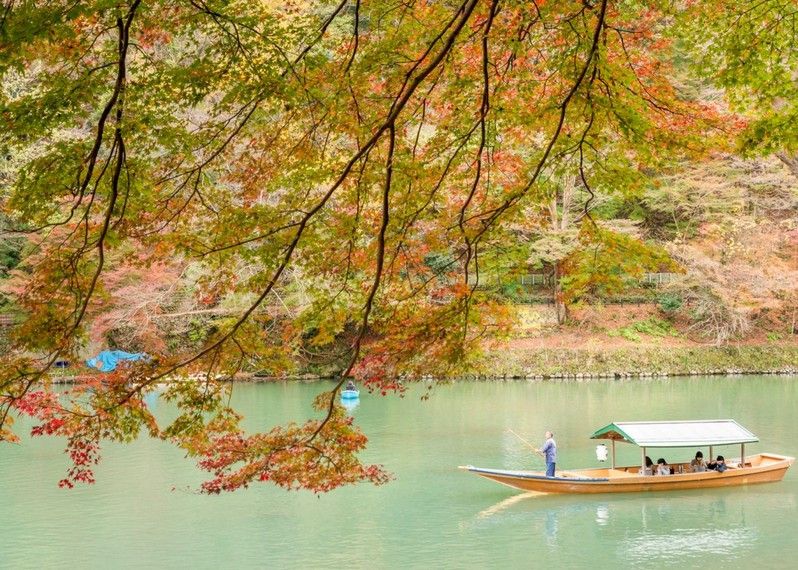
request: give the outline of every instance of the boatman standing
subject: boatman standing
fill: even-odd
[[[556,452],[557,450],[556,443],[553,438],[553,434],[550,430],[545,433],[546,440],[542,448],[538,450],[539,454],[545,458],[546,466],[546,477],[555,477]]]

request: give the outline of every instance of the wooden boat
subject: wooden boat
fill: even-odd
[[[555,477],[547,477],[544,472],[491,469],[468,466],[460,467],[477,475],[520,490],[548,493],[581,493],[646,492],[732,486],[780,481],[796,458],[772,453],[763,453],[745,456],[745,444],[757,442],[759,438],[733,420],[708,420],[704,421],[658,422],[615,422],[596,431],[590,438],[610,440],[612,444],[611,467],[560,471]],[[709,457],[713,457],[714,446],[740,445],[740,457],[727,459],[727,470],[723,472],[712,471],[690,472],[690,462],[670,463],[675,473],[668,475],[642,475],[647,448],[709,448]],[[615,445],[616,441],[631,443],[641,448],[641,465],[627,466],[615,466]]]

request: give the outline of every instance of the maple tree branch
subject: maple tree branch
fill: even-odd
[[[480,131],[480,137],[475,157],[476,171],[471,184],[469,193],[459,211],[458,220],[458,226],[468,249],[465,268],[466,282],[468,274],[468,263],[471,258],[471,242],[465,228],[465,218],[466,212],[478,188],[482,173],[483,153],[486,143],[486,121],[490,108],[490,91],[488,41],[491,27],[498,8],[498,0],[492,0],[490,11],[482,38],[481,46],[482,74],[483,88],[478,123]]]
[[[560,111],[558,121],[554,131],[550,138],[542,156],[538,161],[532,175],[526,185],[506,199],[500,206],[476,216],[482,218],[482,227],[474,240],[478,241],[485,233],[499,218],[502,214],[526,195],[538,179],[563,129],[569,104],[582,85],[589,70],[595,64],[594,60],[598,53],[601,33],[604,28],[608,0],[602,0],[588,55],[575,80],[563,99],[559,106]]]
[[[381,283],[385,258],[386,240],[386,233],[390,218],[390,194],[392,181],[394,156],[396,139],[395,126],[391,124],[388,131],[388,147],[385,170],[385,178],[382,201],[381,223],[377,239],[376,264],[373,281],[364,305],[360,328],[352,346],[352,354],[347,367],[342,373],[338,382],[331,392],[330,401],[327,414],[308,441],[312,441],[322,430],[332,416],[338,391],[345,381],[350,375],[360,356],[362,342],[368,329],[369,319],[377,292]]]
[[[318,34],[299,54],[294,61],[294,65],[298,64],[309,52],[324,36],[328,28],[349,2],[349,0],[341,0],[341,1],[334,10],[323,23]]]
[[[356,0],[354,9],[353,38],[354,45],[353,46],[350,58],[348,60],[344,70],[344,74],[349,74],[352,65],[356,57],[359,45],[359,23],[361,0]]]
[[[469,268],[472,258],[475,262],[475,271],[478,276],[478,265],[476,261],[476,247],[465,229],[465,218],[466,212],[476,193],[481,179],[483,159],[483,154],[486,144],[486,124],[487,116],[490,110],[489,47],[489,38],[492,25],[498,11],[499,0],[492,0],[489,13],[482,37],[481,46],[482,77],[483,87],[479,118],[480,138],[476,154],[476,170],[469,193],[459,212],[458,225],[466,247],[466,254],[464,264],[464,282],[468,287],[469,275]],[[478,282],[478,277],[469,292],[464,301],[463,328],[463,338],[467,338],[470,305],[471,299]]]
[[[221,337],[194,355],[181,361],[150,377],[147,382],[131,390],[117,405],[120,405],[135,393],[152,383],[173,373],[177,370],[193,363],[219,348],[236,333],[268,296],[288,266],[308,224],[317,213],[322,210],[332,196],[348,177],[355,164],[368,154],[386,131],[394,129],[396,120],[418,87],[441,63],[452,48],[458,36],[471,16],[479,0],[467,0],[457,12],[460,18],[444,43],[440,51],[414,79],[406,89],[402,88],[385,121],[373,134],[367,142],[352,156],[336,179],[319,201],[300,220],[293,238],[287,247],[279,264],[261,293],[250,306]]]
[[[59,345],[45,359],[45,363],[32,374],[20,372],[16,379],[31,376],[20,393],[4,396],[2,418],[0,418],[0,426],[4,425],[12,405],[29,391],[33,383],[41,379],[57,360],[82,323],[103,269],[105,260],[105,244],[119,193],[119,182],[125,162],[125,148],[122,130],[125,90],[127,78],[127,55],[130,39],[130,29],[141,0],[134,0],[124,18],[118,17],[116,21],[118,32],[118,50],[119,56],[114,89],[99,118],[94,145],[88,159],[88,166],[79,190],[80,197],[84,196],[92,176],[103,139],[106,123],[113,109],[116,109],[113,149],[115,149],[115,164],[110,184],[110,195],[100,231],[94,245],[97,251],[97,266],[92,275],[86,291],[76,285],[76,306],[72,314],[72,322],[63,334]],[[87,237],[83,247],[77,251],[73,260],[74,265],[86,253]],[[91,193],[93,203],[97,191],[95,186]],[[88,232],[88,209],[85,224]],[[108,162],[99,175],[104,175]],[[76,266],[73,276],[78,275]],[[114,155],[112,150],[108,160]]]
[[[117,79],[111,100],[116,108],[116,126],[114,138],[114,143],[117,147],[116,163],[111,182],[111,194],[101,230],[96,242],[98,257],[97,268],[93,275],[82,304],[72,326],[65,336],[65,340],[71,337],[80,325],[87,309],[103,269],[105,256],[105,240],[107,236],[119,192],[119,182],[121,173],[125,160],[125,148],[122,133],[122,126],[124,95],[126,84],[126,65],[130,28],[137,9],[141,0],[134,0],[130,8],[125,21],[118,17],[117,23],[119,30],[119,61]],[[101,124],[98,128],[98,140],[92,153],[94,157],[89,165],[89,171],[93,170],[93,165],[101,140],[105,119],[101,117]],[[87,172],[86,185],[90,179]],[[81,193],[86,188],[84,184]]]
[[[194,355],[166,368],[128,391],[114,406],[120,406],[147,386],[200,359],[212,352],[217,352],[226,341],[234,336],[239,329],[268,296],[289,264],[307,226],[315,215],[322,209],[348,176],[355,164],[368,154],[387,130],[392,141],[395,140],[395,124],[398,117],[416,90],[429,75],[438,67],[452,48],[457,38],[476,7],[478,0],[467,0],[457,12],[459,19],[438,53],[419,73],[408,86],[407,81],[402,86],[391,107],[385,122],[373,134],[370,138],[350,159],[336,180],[321,199],[299,222],[293,238],[286,249],[281,261],[263,291],[251,305],[221,337]],[[328,423],[334,409],[336,393],[356,363],[362,335],[349,366],[332,392],[327,415],[313,437]],[[371,305],[379,283],[376,279],[376,283],[366,309],[364,327],[367,326]],[[391,170],[394,143],[390,142]],[[380,265],[378,279],[382,277],[382,265]],[[384,257],[384,242],[381,250]],[[365,328],[361,334],[365,336]]]
[[[583,209],[583,217],[586,217],[597,230],[599,228],[590,213],[590,206],[595,198],[595,194],[590,185],[587,179],[584,168],[584,141],[589,131],[593,124],[595,115],[591,106],[591,111],[589,123],[582,133],[580,142],[578,147],[579,159],[579,175],[583,185],[589,195],[588,199],[585,203]]]
[[[3,4],[2,16],[0,16],[0,33],[5,28],[6,22],[15,4],[15,0],[5,0]],[[0,425],[4,425],[1,421]]]

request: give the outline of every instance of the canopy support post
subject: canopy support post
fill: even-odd
[[[645,461],[646,455],[646,447],[642,447],[641,450],[641,470],[642,468],[641,474],[645,475],[646,463],[646,459]]]
[[[709,459],[708,457],[709,462],[715,461],[714,460],[713,446],[710,445],[709,448]]]
[[[612,469],[616,469],[616,443],[614,439],[611,440],[612,454]]]
[[[745,443],[741,443],[741,452],[740,467],[743,468],[745,467]]]

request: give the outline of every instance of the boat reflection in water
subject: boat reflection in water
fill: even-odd
[[[596,517],[595,521],[598,525],[603,526],[609,524],[609,509],[607,505],[599,504],[596,508]]]
[[[731,559],[752,548],[758,539],[759,531],[756,526],[746,525],[745,504],[739,502],[737,495],[720,495],[701,501],[688,496],[671,501],[644,502],[639,509],[639,526],[635,529],[627,525],[625,538],[618,543],[619,554],[626,559],[638,563],[655,560],[665,563],[705,556],[720,556]]]
[[[760,514],[769,511],[775,513],[786,507],[794,510],[796,497],[790,493],[757,492],[752,489],[718,489],[701,494],[689,493],[670,493],[644,497],[631,494],[604,496],[599,501],[584,497],[563,497],[537,493],[513,495],[481,511],[470,520],[469,527],[528,527],[529,537],[538,536],[553,553],[565,556],[584,555],[585,545],[590,543],[614,545],[613,559],[625,561],[632,565],[655,561],[666,564],[687,561],[701,561],[720,555],[725,563],[751,553],[764,533],[779,522],[770,519],[752,520],[746,517],[746,505],[756,505],[752,512]]]
[[[360,398],[353,398],[351,399],[341,399],[340,402],[342,406],[350,413],[358,407],[360,403]]]

